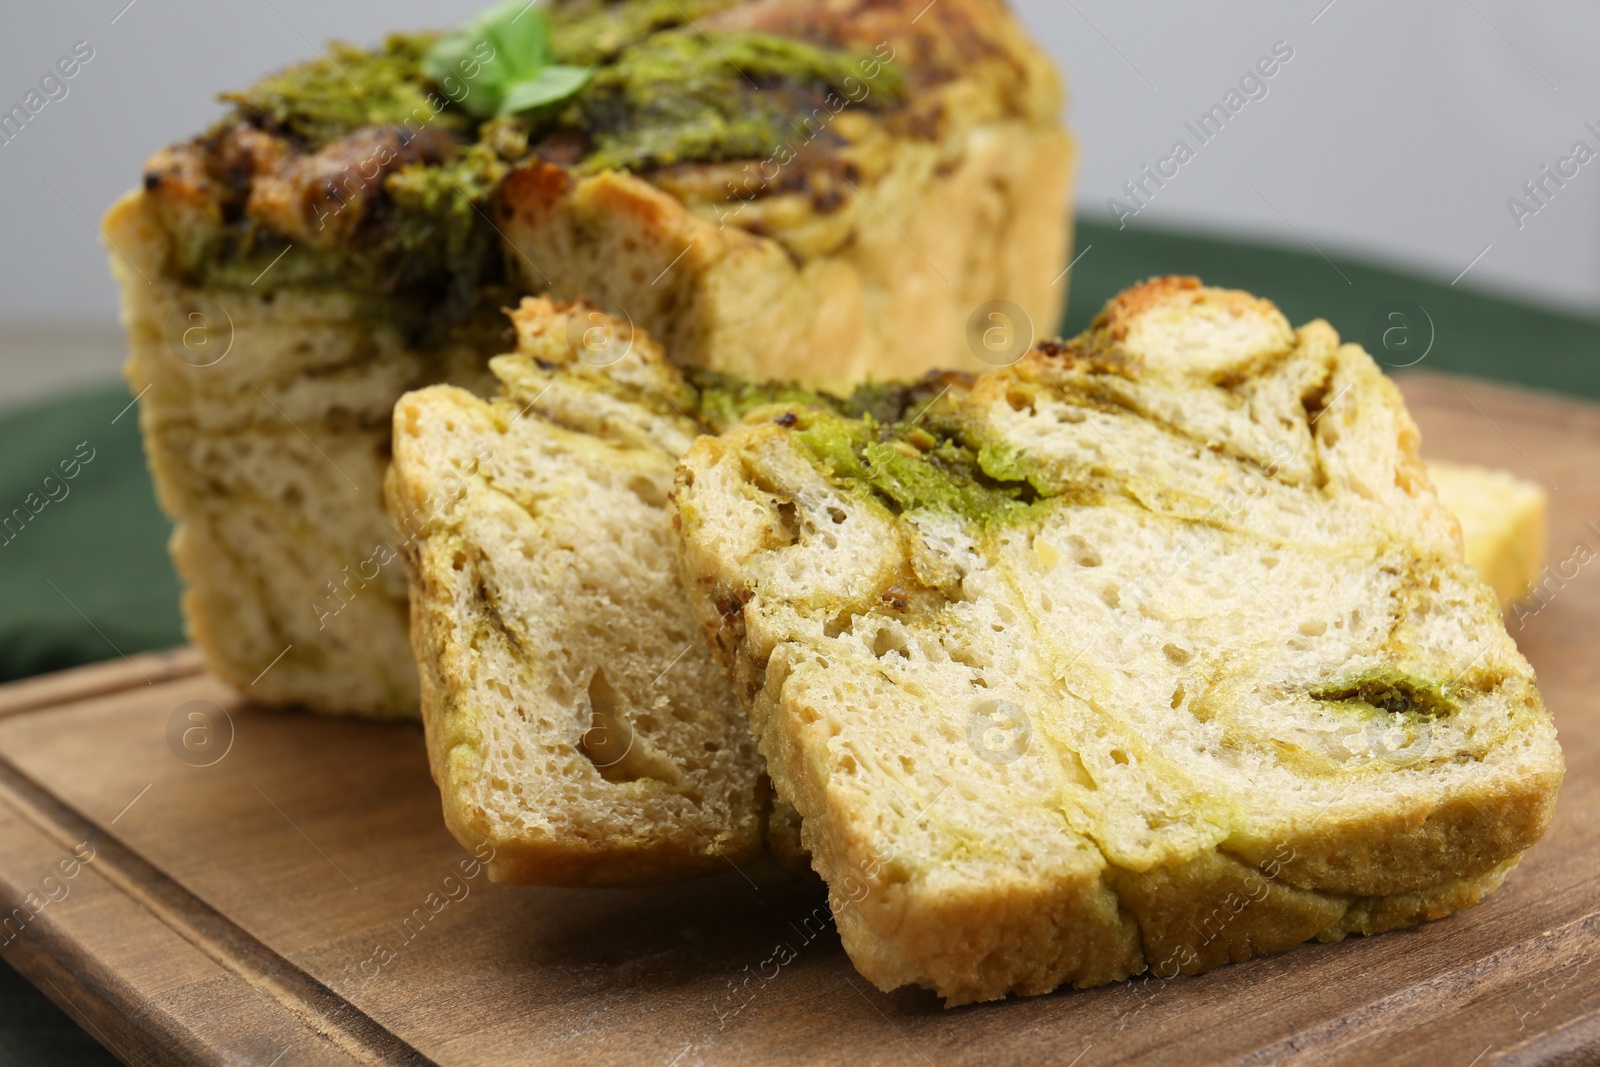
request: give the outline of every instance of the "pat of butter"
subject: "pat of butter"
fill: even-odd
[[[1427,463],[1429,475],[1444,506],[1459,519],[1464,537],[1466,559],[1493,588],[1503,606],[1525,596],[1538,579],[1545,562],[1548,498],[1543,488],[1502,471],[1468,465],[1437,461]]]

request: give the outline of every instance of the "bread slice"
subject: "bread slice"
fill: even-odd
[[[394,408],[394,456],[385,488],[410,584],[411,638],[421,677],[421,703],[431,765],[451,831],[467,847],[492,846],[491,873],[497,880],[555,885],[643,885],[745,867],[768,843],[779,861],[803,868],[792,810],[775,805],[741,709],[700,634],[676,572],[667,502],[678,458],[699,432],[699,391],[685,382],[649,336],[603,317],[591,307],[529,298],[513,313],[518,349],[490,362],[502,388],[492,401],[448,385],[407,393]],[[586,364],[571,341],[597,325],[612,332],[614,361]]]
[[[1462,527],[1465,558],[1494,590],[1503,608],[1528,595],[1545,565],[1549,501],[1543,488],[1506,472],[1472,465],[1430,460],[1427,466],[1429,477],[1446,509],[1456,516]]]
[[[794,405],[767,408],[719,438],[700,438],[683,459],[676,488],[684,571],[698,615],[731,672],[779,796],[793,804],[852,962],[882,990],[920,983],[956,1004],[1154,974],[1192,973],[1306,941],[1392,929],[1464,908],[1490,891],[1547,826],[1564,768],[1553,725],[1488,588],[1462,559],[1457,523],[1440,505],[1417,455],[1418,434],[1396,390],[1365,353],[1318,320],[1295,331],[1268,301],[1166,277],[1124,291],[1077,340],[1043,346],[906,419],[885,423]]]

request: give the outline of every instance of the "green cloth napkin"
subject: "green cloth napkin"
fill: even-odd
[[[31,519],[0,537],[0,681],[182,643],[184,639],[178,607],[179,586],[164,547],[171,528],[155,504],[128,395],[116,386],[76,393],[0,419],[0,509],[21,508]],[[1415,365],[1600,398],[1600,320],[1545,310],[1340,257],[1329,261],[1316,251],[1080,221],[1070,283],[1071,303],[1062,334],[1080,332],[1108,298],[1135,281],[1157,274],[1195,273],[1211,284],[1246,289],[1274,300],[1296,324],[1321,316],[1345,337],[1362,343],[1391,369]],[[59,464],[91,451],[94,456],[67,481]]]
[[[136,410],[128,407],[131,397],[118,385],[75,393],[0,419],[0,518],[9,519],[0,531],[0,681],[183,643],[184,635],[178,608],[179,584],[165,549],[171,526],[156,505],[142,450]]]

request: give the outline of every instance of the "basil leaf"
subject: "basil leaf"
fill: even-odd
[[[500,108],[500,115],[509,115],[559,101],[571,96],[583,87],[593,74],[592,68],[551,64],[544,67],[534,77],[509,85]]]
[[[550,65],[551,54],[547,16],[532,0],[503,0],[441,38],[424,59],[423,71],[437,83],[451,100],[474,117],[485,119],[500,113],[511,86],[536,79],[541,71]]]
[[[506,84],[529,77],[551,61],[547,15],[533,0],[505,0],[480,15],[473,21],[495,45],[498,53],[492,65],[505,64]]]

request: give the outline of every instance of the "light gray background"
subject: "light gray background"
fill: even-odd
[[[1581,139],[1600,149],[1584,121],[1600,124],[1600,8],[1591,0],[1229,0],[1209,3],[1148,0],[1014,0],[1026,21],[1062,64],[1071,84],[1070,122],[1081,140],[1084,160],[1077,189],[1079,211],[1110,220],[1105,201],[1166,153],[1192,122],[1278,41],[1288,41],[1295,55],[1270,82],[1267,98],[1250,103],[1156,195],[1132,225],[1155,224],[1251,235],[1394,262],[1449,281],[1474,263],[1460,284],[1589,311],[1600,311],[1600,159],[1590,164],[1519,230],[1505,202]],[[75,41],[88,40],[96,56],[0,157],[0,406],[116,374],[120,354],[113,291],[94,223],[112,199],[135,183],[151,150],[199,131],[221,112],[212,95],[297,59],[334,37],[372,44],[385,29],[453,24],[485,5],[483,0],[389,0],[363,3],[302,0],[103,0],[26,4],[10,0],[0,38],[0,103],[9,109]]]

